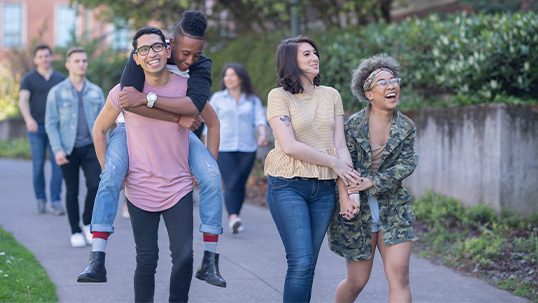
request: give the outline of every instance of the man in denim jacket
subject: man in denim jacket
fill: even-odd
[[[69,77],[52,88],[49,92],[47,99],[45,118],[45,127],[56,161],[61,168],[66,185],[66,207],[72,234],[70,243],[74,247],[82,247],[91,242],[90,226],[95,196],[99,185],[100,165],[97,159],[93,143],[92,130],[95,120],[106,102],[101,88],[87,80],[85,76],[88,65],[87,55],[84,49],[80,47],[73,47],[66,54],[66,67],[69,72]],[[83,215],[82,214],[84,235],[79,224],[80,219],[78,198],[79,180],[79,170],[81,166],[86,179],[87,192]]]

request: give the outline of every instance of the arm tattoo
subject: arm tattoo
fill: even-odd
[[[284,117],[280,117],[280,120],[284,122],[288,128],[291,124],[291,120],[289,116],[282,116]]]
[[[347,262],[345,263],[350,264],[352,263],[352,260],[348,259],[346,259]]]

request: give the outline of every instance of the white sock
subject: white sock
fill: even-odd
[[[97,251],[104,252],[106,247],[107,242],[108,241],[101,238],[93,238],[92,241],[92,251]]]

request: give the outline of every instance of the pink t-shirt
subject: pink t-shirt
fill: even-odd
[[[178,201],[193,189],[193,181],[188,163],[189,139],[189,130],[183,127],[178,130],[178,124],[139,116],[128,111],[123,111],[126,127],[129,156],[129,169],[125,182],[126,196],[135,206],[146,211],[154,212],[166,210],[175,205]],[[174,74],[171,81],[165,86],[159,87],[153,87],[145,83],[143,92],[153,92],[161,96],[180,97],[186,95],[187,85],[187,79]],[[120,85],[116,85],[110,92],[108,97],[115,109],[121,110],[119,103]]]

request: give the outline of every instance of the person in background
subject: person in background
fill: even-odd
[[[101,171],[93,143],[92,130],[96,119],[104,105],[105,101],[101,88],[86,79],[86,74],[88,66],[88,59],[85,50],[80,47],[73,47],[67,52],[65,65],[69,72],[69,77],[52,88],[48,93],[45,118],[45,127],[56,161],[61,168],[66,185],[66,205],[68,217],[71,228],[71,246],[76,247],[82,247],[91,242],[92,238],[90,230],[90,226],[94,202],[99,183],[99,176]],[[80,167],[85,175],[87,191],[82,217],[83,223],[83,230],[80,226],[79,202],[78,200]]]
[[[300,36],[282,41],[278,47],[276,55],[277,79],[278,87],[269,92],[267,118],[275,136],[275,148],[269,152],[265,164],[265,174],[269,176],[267,200],[272,216],[285,248],[288,266],[283,295],[283,302],[310,302],[313,279],[319,251],[332,216],[336,201],[335,192],[337,178],[355,180],[360,176],[353,170],[351,159],[345,143],[343,120],[344,111],[340,94],[333,88],[321,85],[319,69],[320,59],[316,44],[310,38]]]
[[[51,210],[56,215],[64,215],[65,211],[62,206],[61,201],[62,172],[59,166],[56,162],[54,156],[45,128],[45,113],[47,96],[51,88],[65,79],[64,75],[52,69],[51,64],[53,58],[52,51],[48,45],[44,44],[39,44],[34,48],[33,55],[33,60],[38,69],[24,75],[20,85],[19,98],[19,105],[20,111],[25,121],[32,155],[33,177],[33,185],[37,203],[35,210],[36,214],[41,214],[46,212],[46,206],[47,198],[45,190],[45,179],[44,168],[47,149],[48,151],[52,170],[50,184],[50,192]]]
[[[360,182],[356,184],[350,182],[350,188],[339,183],[339,203],[334,212],[328,233],[330,249],[347,260],[347,278],[340,283],[335,293],[335,302],[354,302],[369,280],[376,246],[383,260],[384,270],[389,286],[389,302],[411,302],[412,298],[409,283],[409,265],[411,250],[411,241],[414,236],[412,224],[416,219],[411,207],[410,196],[401,182],[415,171],[418,160],[414,147],[416,129],[413,121],[396,109],[400,95],[399,65],[394,58],[381,54],[367,59],[363,59],[354,73],[351,85],[352,92],[362,101],[369,101],[367,107],[351,116],[345,124],[345,132],[347,144],[355,169],[362,175]]]
[[[229,228],[231,233],[235,234],[244,230],[239,214],[245,198],[245,186],[255,160],[257,147],[267,145],[266,122],[263,107],[260,99],[256,96],[248,73],[244,66],[238,63],[230,63],[223,68],[222,79],[219,85],[220,91],[213,94],[209,102],[214,107],[221,124],[220,143],[217,163],[221,172],[224,185],[224,200],[229,218]],[[258,129],[258,139],[255,135],[255,129]]]

